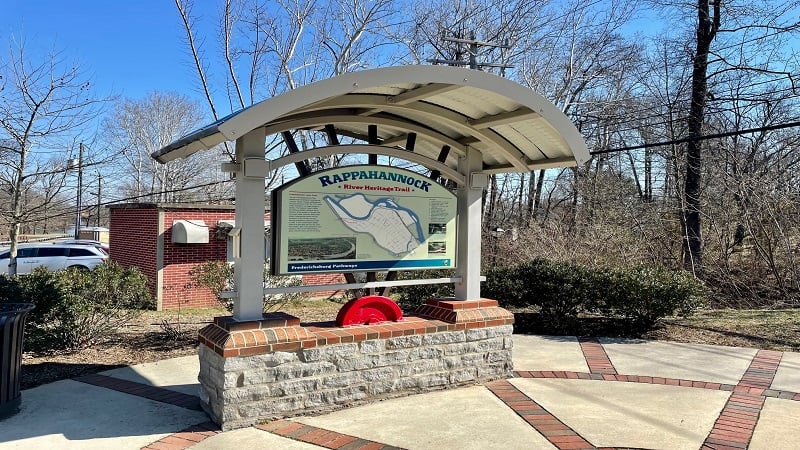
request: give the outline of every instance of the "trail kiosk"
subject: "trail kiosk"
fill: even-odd
[[[481,196],[491,174],[529,171],[581,164],[590,158],[583,139],[565,115],[543,97],[510,80],[474,70],[439,66],[399,66],[351,73],[307,85],[246,108],[194,132],[152,154],[162,164],[234,140],[236,162],[223,163],[222,171],[235,173],[236,219],[241,250],[235,262],[234,316],[219,318],[200,333],[201,395],[205,410],[226,430],[270,418],[340,406],[355,401],[505,377],[511,373],[511,325],[514,316],[480,295]],[[413,315],[397,322],[360,324],[344,328],[329,325],[301,326],[299,319],[282,313],[263,314],[263,296],[265,179],[274,169],[294,164],[300,177],[275,190],[272,201],[273,219],[272,271],[276,274],[410,270],[437,267],[454,268],[453,278],[418,280],[387,280],[355,283],[351,277],[336,289],[375,288],[404,284],[455,283],[455,299],[432,300]],[[312,172],[305,161],[340,154],[368,154],[367,164]],[[326,133],[327,145],[300,151],[291,136],[296,130],[313,130]],[[266,137],[281,133],[289,151],[284,157],[265,160]],[[427,167],[427,174],[377,164],[379,155]],[[340,145],[340,135],[355,139],[359,144]],[[455,196],[441,185],[442,179],[455,186]],[[365,311],[382,305],[362,305]]]

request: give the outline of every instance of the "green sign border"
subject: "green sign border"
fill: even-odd
[[[329,169],[290,181],[273,190],[271,194],[271,225],[272,253],[270,261],[270,270],[273,275],[290,275],[399,270],[454,269],[456,262],[457,199],[455,194],[424,175],[408,170],[389,166],[355,165]],[[294,214],[301,211],[289,211],[288,200],[290,194],[324,195],[329,194],[341,195],[343,187],[353,194],[359,193],[368,196],[382,195],[386,197],[396,196],[400,202],[412,192],[417,196],[423,193],[424,197],[446,199],[446,225],[443,232],[434,232],[436,224],[421,223],[422,234],[425,238],[417,248],[424,250],[425,258],[410,258],[406,255],[395,256],[389,253],[380,258],[359,258],[354,243],[352,247],[354,254],[348,254],[346,258],[311,259],[300,261],[288,261],[288,239],[306,240],[310,246],[315,239],[324,245],[325,240],[336,239],[343,243],[347,243],[365,233],[352,232],[352,236],[342,236],[338,231],[336,236],[324,234],[325,224],[321,224],[320,232],[313,235],[287,236],[286,240],[281,238],[292,233],[288,229]],[[442,242],[446,243],[444,253],[429,252]],[[434,241],[429,240],[435,233],[437,237]]]

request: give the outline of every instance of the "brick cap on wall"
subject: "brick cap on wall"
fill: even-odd
[[[248,321],[240,322],[236,320],[231,316],[220,316],[214,318],[214,323],[218,326],[228,331],[242,331],[281,327],[300,326],[300,319],[284,312],[263,313],[262,319],[255,321]]]
[[[300,319],[284,312],[266,313],[261,321],[238,322],[229,316],[216,317],[213,322],[199,331],[199,344],[204,345],[224,357],[248,356],[281,351],[296,351],[304,348],[395,337],[511,325],[515,322],[513,314],[498,306],[497,301],[486,299],[459,301],[448,299],[435,299],[418,308],[416,313],[405,317],[397,322],[385,322],[376,324],[339,327],[333,321],[317,323],[300,326]]]
[[[457,324],[467,324],[489,322],[506,321],[510,320],[513,324],[513,314],[498,306],[497,300],[483,299],[461,301],[448,299],[431,299],[417,309],[416,314],[419,316],[432,319],[437,319],[448,323]]]

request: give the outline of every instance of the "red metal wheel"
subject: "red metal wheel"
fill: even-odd
[[[336,322],[337,326],[359,325],[372,324],[380,322],[395,321],[402,319],[402,312],[396,303],[389,298],[382,296],[373,295],[362,297],[349,301],[342,307],[337,315]]]

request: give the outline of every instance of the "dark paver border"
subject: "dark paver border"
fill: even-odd
[[[308,443],[330,449],[349,450],[403,450],[403,448],[364,439],[330,430],[282,419],[258,425],[254,428],[287,438]]]
[[[578,341],[580,345],[581,350],[589,368],[590,373],[595,374],[618,374],[600,341],[596,338],[590,337],[578,337]]]
[[[197,411],[202,411],[200,403],[199,397],[159,387],[108,376],[96,374],[92,374],[73,378],[73,380],[96,386],[101,387],[167,404]]]
[[[485,385],[492,393],[551,443],[560,450],[597,449],[592,444],[563,422],[506,380],[492,381]]]
[[[208,438],[221,433],[221,431],[217,425],[210,421],[194,425],[186,428],[177,433],[169,435],[142,448],[142,450],[184,450]]]
[[[779,399],[782,391],[775,391],[770,389],[782,357],[782,352],[759,350],[756,354],[726,403],[701,448],[710,450],[743,449],[748,448],[751,441],[767,396],[766,392],[778,394]],[[800,396],[792,392],[792,400]]]

